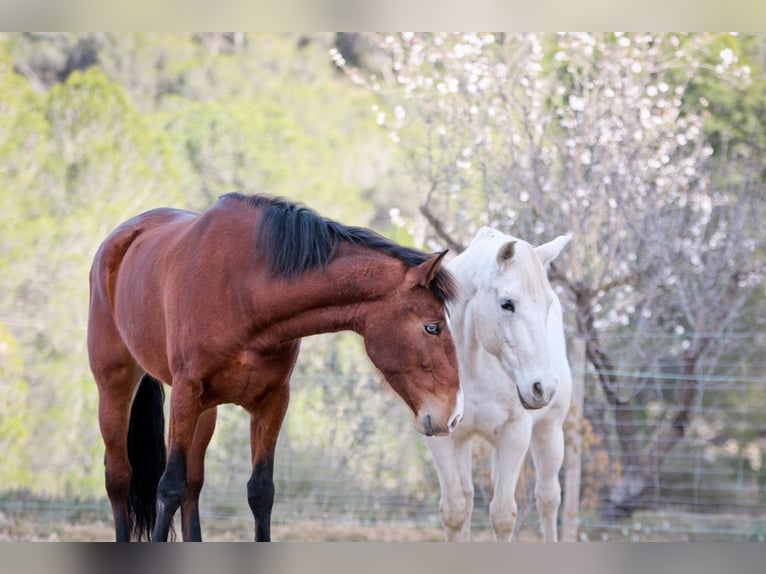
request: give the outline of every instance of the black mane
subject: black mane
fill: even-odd
[[[239,193],[230,193],[220,197],[244,202],[263,211],[256,238],[256,249],[265,256],[269,269],[274,275],[290,279],[316,267],[324,269],[334,257],[341,241],[375,250],[399,259],[409,268],[417,266],[427,260],[430,255],[415,249],[400,245],[367,228],[347,226],[321,216],[311,209],[284,199],[260,195],[247,196]],[[442,303],[455,299],[457,292],[457,285],[451,274],[441,268],[429,288]]]

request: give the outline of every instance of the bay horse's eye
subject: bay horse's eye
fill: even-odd
[[[427,333],[431,335],[438,335],[442,332],[442,327],[437,323],[435,324],[426,324],[425,323],[424,328],[426,332]]]
[[[506,299],[501,301],[501,308],[504,310],[509,311],[512,313],[516,312],[515,311],[515,306],[514,302],[510,299]]]

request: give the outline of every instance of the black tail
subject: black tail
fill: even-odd
[[[128,457],[133,470],[128,500],[128,511],[133,537],[140,541],[143,537],[150,541],[156,520],[156,502],[158,483],[166,465],[166,447],[164,433],[164,391],[162,383],[146,373],[142,378],[132,405],[128,437]]]

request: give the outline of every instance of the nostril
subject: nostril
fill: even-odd
[[[462,416],[458,414],[454,416],[453,417],[451,421],[450,420],[449,427],[450,431],[453,431],[458,425],[461,421],[462,420]]]
[[[533,394],[536,399],[540,399],[543,398],[543,386],[541,382],[540,381],[536,381],[532,386]]]
[[[423,420],[424,432],[426,436],[432,436],[434,433],[432,421],[430,414],[426,414]]]

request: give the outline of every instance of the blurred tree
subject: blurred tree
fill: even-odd
[[[24,375],[23,361],[18,344],[8,329],[0,322],[0,450],[3,454],[3,463],[0,467],[0,482],[4,489],[21,489],[29,484],[30,474],[29,455],[31,446],[29,440],[30,436],[28,394],[29,390]]]
[[[240,190],[246,193],[264,192],[269,194],[288,196],[303,201],[327,216],[346,221],[354,219],[364,222],[371,211],[369,203],[354,191],[355,187],[344,178],[335,154],[333,138],[321,138],[309,133],[287,106],[271,100],[261,103],[248,100],[230,100],[195,103],[176,110],[167,120],[166,129],[185,165],[183,172],[186,204],[203,210],[225,192]],[[346,201],[338,202],[337,197],[347,197]]]
[[[52,491],[64,484],[81,493],[101,482],[99,442],[96,425],[96,397],[85,357],[85,331],[87,312],[87,279],[90,260],[100,240],[119,222],[158,203],[180,203],[177,170],[166,135],[152,130],[125,98],[123,91],[109,82],[97,67],[82,73],[77,70],[43,96],[19,98],[0,160],[5,167],[2,176],[8,210],[4,210],[2,274],[4,284],[1,315],[16,331],[25,366],[24,375],[29,382],[29,414],[30,442],[36,444],[60,444],[62,448],[30,449],[30,486]],[[23,86],[9,93],[24,94]],[[14,75],[10,81],[24,83]]]

